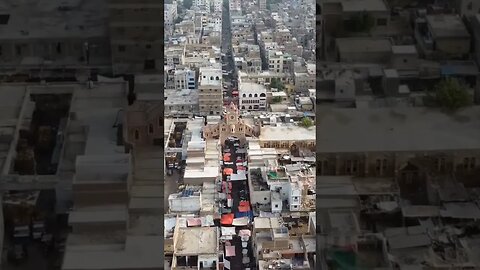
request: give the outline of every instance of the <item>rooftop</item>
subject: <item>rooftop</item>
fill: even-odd
[[[288,140],[299,141],[316,140],[316,131],[315,126],[308,128],[300,127],[296,125],[280,125],[278,126],[265,126],[261,128],[261,134],[259,138],[260,141],[267,141]]]
[[[467,29],[462,20],[459,16],[455,15],[443,14],[438,15],[427,15],[427,21],[431,29],[434,38],[445,38],[466,37],[471,37]]]
[[[337,46],[340,53],[357,53],[378,52],[390,52],[392,49],[392,44],[390,40],[386,38],[337,38],[336,41]]]
[[[480,119],[480,107],[474,106],[452,115],[448,115],[436,110],[423,108],[406,108],[392,109],[388,108],[366,109],[326,109],[319,112],[317,118],[318,123],[316,135],[320,151],[326,153],[345,152],[396,151],[432,151],[439,150],[480,149],[480,128],[477,124],[477,120]],[[355,140],[350,136],[355,133]]]
[[[100,2],[92,0],[81,1],[81,0],[22,0],[18,1],[2,1],[0,4],[0,14],[8,14],[9,18],[6,23],[0,27],[0,39],[5,39],[60,38],[77,38],[90,36],[103,37],[107,35],[108,17],[108,12],[106,2]]]
[[[369,12],[376,11],[382,11],[386,12],[388,11],[388,7],[387,6],[383,0],[324,0],[324,4],[329,3],[340,3],[343,9],[343,12],[356,12],[371,11]]]
[[[65,253],[62,270],[76,270],[81,269],[85,270],[92,269],[136,269],[140,268],[145,269],[149,269],[162,268],[163,264],[163,257],[161,254],[163,251],[163,238],[160,236],[156,237],[148,236],[128,236],[125,246],[125,249],[117,250],[73,251],[68,251]]]
[[[205,254],[216,254],[218,251],[218,233],[216,227],[192,227],[190,228],[178,228],[178,235],[176,239],[174,255],[178,256],[198,255]]]

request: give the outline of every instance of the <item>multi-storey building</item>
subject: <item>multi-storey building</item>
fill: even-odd
[[[164,19],[166,34],[168,33],[169,34],[171,33],[175,24],[175,21],[177,17],[177,4],[178,3],[174,2],[171,4],[165,4],[164,13]]]
[[[266,110],[266,89],[264,85],[253,83],[246,82],[239,85],[239,105],[240,109],[245,111],[258,110]]]
[[[114,74],[134,74],[142,72],[159,72],[163,67],[161,61],[163,57],[163,35],[164,25],[160,13],[164,7],[163,3],[153,0],[108,0],[110,15],[110,30],[113,71]]]
[[[270,71],[280,73],[290,73],[292,70],[292,64],[293,64],[291,56],[280,51],[269,51],[268,53],[269,69]]]
[[[206,67],[200,68],[199,75],[198,83],[199,93],[199,110],[201,114],[208,115],[220,115],[223,109],[222,75],[221,69],[211,68]]]
[[[187,89],[194,89],[196,88],[195,75],[195,71],[188,69],[179,69],[175,70],[174,78],[175,82],[175,88],[176,90]]]
[[[6,74],[19,73],[45,77],[61,76],[67,74],[68,77],[74,77],[77,69],[97,70],[101,72],[110,72],[111,67],[110,50],[107,25],[108,19],[108,11],[106,3],[88,0],[79,2],[75,1],[53,3],[38,0],[38,1],[21,2],[1,1],[0,6],[0,71]],[[60,68],[64,71],[61,75],[53,70]]]

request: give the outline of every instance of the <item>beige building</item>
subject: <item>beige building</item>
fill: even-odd
[[[163,95],[155,94],[143,94],[138,95],[137,99],[133,105],[127,108],[125,116],[124,131],[124,136],[127,147],[154,145],[164,145],[164,140],[163,136],[164,128],[164,120],[163,116],[164,112]]]
[[[336,47],[337,61],[341,62],[352,63],[360,62],[367,63],[372,63],[385,64],[389,62],[391,58],[392,52],[392,44],[390,40],[386,38],[371,38],[368,37],[364,38],[336,38]]]
[[[257,125],[251,125],[247,123],[244,119],[240,118],[240,113],[237,107],[232,103],[228,107],[223,121],[216,124],[208,125],[203,128],[203,135],[206,140],[210,139],[219,138],[221,144],[223,145],[226,139],[230,136],[235,136],[239,138],[243,144],[246,142],[246,137],[259,137],[260,127]]]
[[[154,0],[108,0],[108,6],[110,13],[110,30],[113,71],[114,74],[150,72],[159,72],[164,67],[161,65],[163,56],[163,34],[164,27],[162,19],[161,12],[164,8],[164,4]]]
[[[428,59],[441,60],[463,58],[469,54],[471,45],[471,37],[461,17],[457,15],[447,14],[441,14],[437,15],[426,15],[426,22],[417,22],[415,33],[416,39],[422,54]]]
[[[374,28],[380,29],[388,26],[390,22],[390,10],[385,1],[383,0],[359,0],[355,1],[347,0],[323,0],[321,6],[324,26],[324,30],[328,33],[342,33],[345,29],[345,25],[349,23],[354,16],[361,16],[365,12],[374,18]]]
[[[61,67],[64,75],[74,77],[76,69],[97,69],[103,72],[109,72],[111,68],[110,49],[108,34],[108,10],[105,3],[92,0],[77,2],[52,3],[51,1],[38,0],[14,2],[2,1],[0,5],[0,71],[8,73],[30,73],[34,76],[54,77],[59,76],[59,72],[52,71]]]
[[[199,110],[200,114],[207,115],[219,115],[222,113],[223,107],[222,74],[221,69],[211,68],[200,68],[198,81],[199,95]]]
[[[480,135],[479,129],[475,126],[474,118],[480,116],[480,107],[473,107],[457,114],[456,119],[437,111],[426,112],[422,109],[413,108],[392,110],[388,109],[336,109],[323,111],[318,114],[322,124],[318,128],[317,137],[320,144],[317,153],[317,175],[347,175],[385,177],[399,177],[399,184],[415,185],[415,179],[419,179],[427,173],[442,173],[451,172],[462,175],[468,175],[478,169],[480,157],[480,145],[477,139]],[[351,131],[355,132],[353,139]],[[462,118],[466,121],[455,120]]]

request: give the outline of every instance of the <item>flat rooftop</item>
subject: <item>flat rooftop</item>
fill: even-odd
[[[216,254],[218,251],[218,233],[216,227],[193,227],[189,228],[178,228],[178,236],[176,242],[174,254],[177,256],[198,255],[205,254]]]
[[[389,11],[387,6],[383,0],[323,0],[323,4],[333,3],[337,3],[341,5],[343,10],[343,12],[356,12],[371,11],[369,12],[376,11],[381,11],[385,12]]]
[[[98,270],[117,269],[162,269],[163,265],[163,236],[129,236],[126,241],[125,248],[126,249],[118,250],[74,251],[68,251],[65,253],[62,270],[87,270],[94,269]]]
[[[440,38],[471,37],[465,25],[460,17],[456,15],[444,14],[439,14],[435,15],[427,15],[427,21],[433,34],[434,38]]]
[[[357,53],[378,52],[388,52],[392,51],[392,44],[390,40],[385,38],[337,38],[336,41],[337,46],[340,53]]]
[[[294,125],[281,125],[279,126],[265,126],[261,128],[261,133],[259,139],[261,141],[272,141],[291,140],[295,141],[314,140],[316,139],[316,131],[315,126],[309,127],[311,128],[306,128]]]
[[[473,106],[451,116],[437,110],[422,108],[406,108],[392,109],[388,108],[364,109],[330,109],[320,110],[317,115],[317,147],[321,153],[351,152],[379,152],[388,151],[392,152],[405,151],[435,151],[480,149],[480,127],[477,122],[480,117],[480,106]]]
[[[0,27],[0,40],[11,39],[21,39],[44,38],[48,39],[61,38],[78,38],[91,36],[100,37],[106,37],[108,24],[108,9],[105,1],[85,0],[86,1],[76,0],[21,0],[17,1],[0,1],[0,14],[5,15],[9,15],[7,22]]]

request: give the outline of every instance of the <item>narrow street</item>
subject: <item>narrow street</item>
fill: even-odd
[[[252,259],[253,257],[253,253],[251,239],[244,243],[243,244],[240,234],[242,230],[251,230],[252,215],[251,209],[249,192],[247,179],[235,180],[232,179],[233,175],[242,175],[241,172],[247,170],[246,154],[238,150],[242,149],[238,138],[231,137],[225,142],[225,146],[221,149],[224,156],[222,168],[222,172],[225,172],[225,169],[231,169],[230,173],[223,173],[222,179],[228,187],[231,182],[231,189],[227,188],[224,190],[231,196],[232,202],[231,207],[226,206],[234,216],[235,219],[245,217],[249,218],[246,226],[236,226],[236,234],[231,241],[231,245],[235,246],[235,256],[228,257],[229,262],[230,260],[232,270],[242,270],[247,268],[254,269],[255,265]],[[245,211],[245,204],[247,207],[248,211]]]

